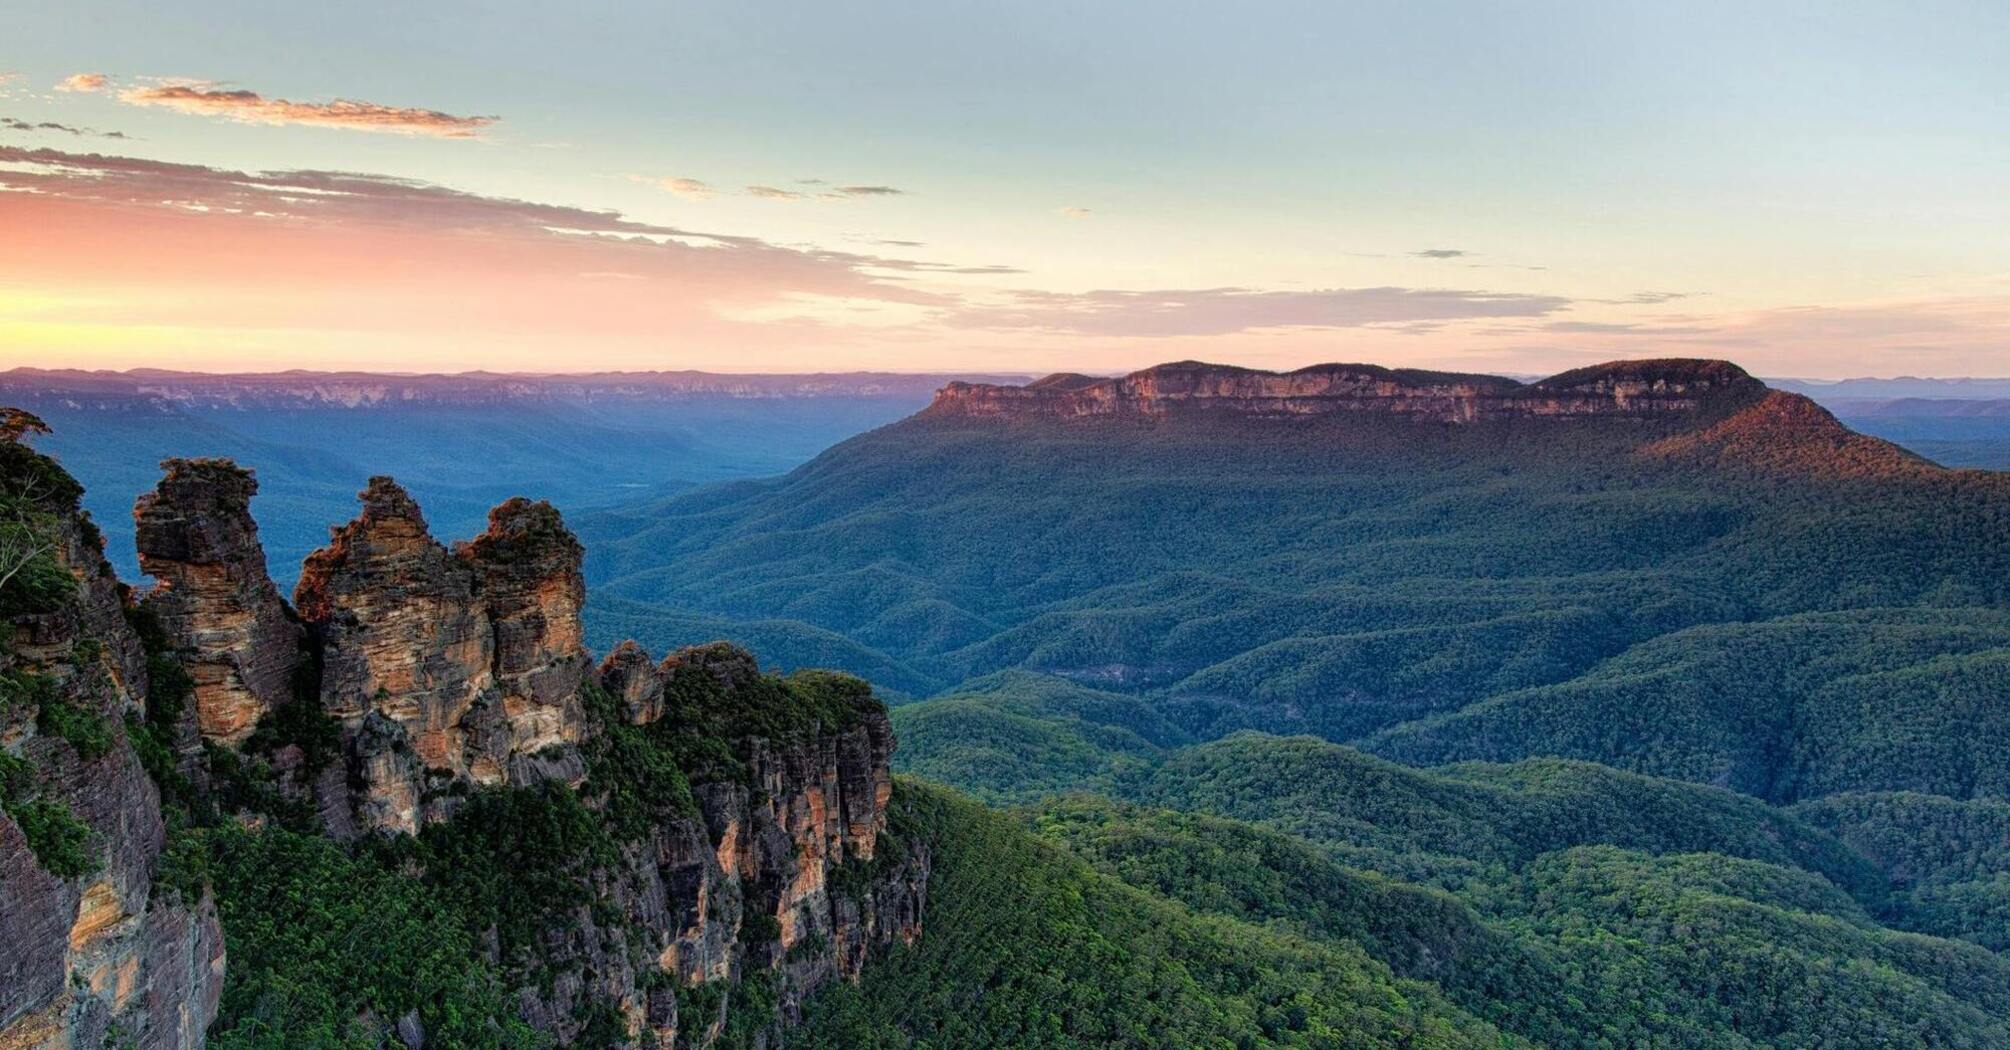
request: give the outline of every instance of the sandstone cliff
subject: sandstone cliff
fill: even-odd
[[[260,718],[289,697],[300,656],[300,630],[271,582],[248,503],[258,488],[250,473],[223,459],[169,459],[162,464],[165,474],[154,492],[141,496],[134,511],[140,566],[157,581],[147,602],[178,645],[177,655],[193,679],[196,721],[204,738],[234,744],[248,736]]]
[[[1101,379],[1062,373],[1021,387],[955,382],[944,387],[924,415],[940,418],[1152,418],[1211,411],[1263,417],[1381,414],[1451,423],[1509,419],[1597,416],[1650,418],[1724,412],[1756,400],[1766,391],[1763,384],[1728,362],[1685,360],[1619,362],[1568,372],[1530,384],[1499,376],[1446,373],[1348,364],[1316,365],[1283,374],[1189,361],[1162,365],[1120,377]]]
[[[565,1043],[614,1028],[630,1046],[708,1045],[735,1025],[734,1040],[775,1045],[811,993],[831,980],[856,978],[873,951],[918,936],[929,858],[887,829],[893,736],[883,708],[861,680],[829,673],[763,674],[752,655],[722,643],[678,651],[659,661],[629,642],[595,665],[581,642],[582,549],[551,505],[516,499],[496,507],[483,534],[450,548],[432,538],[417,503],[388,477],[369,480],[359,514],[308,560],[292,607],[273,591],[249,507],[254,478],[227,461],[168,460],[163,481],[135,507],[143,558],[159,583],[138,606],[121,609],[122,588],[73,524],[65,556],[86,584],[64,614],[20,617],[7,669],[54,667],[89,640],[102,675],[60,674],[63,689],[103,715],[113,734],[109,752],[86,762],[9,708],[7,744],[46,772],[45,794],[70,800],[112,861],[100,876],[61,878],[39,869],[12,821],[0,820],[0,939],[27,947],[23,963],[0,970],[0,1048],[88,1045],[100,1034],[137,1034],[143,1046],[197,1046],[216,1011],[224,964],[215,908],[150,888],[164,838],[161,796],[118,729],[128,714],[186,753],[163,751],[154,775],[172,780],[177,803],[254,826],[270,822],[347,841],[516,834],[521,828],[460,826],[562,793],[600,824],[590,856],[557,858],[573,888],[561,913],[541,914],[532,934],[490,927],[485,938],[520,1017]],[[187,711],[146,706],[150,658],[181,675]],[[424,1042],[427,1026],[415,1015],[368,1023],[412,1046]],[[539,858],[498,853],[481,859],[502,876]],[[425,844],[405,861],[427,879]],[[144,645],[128,618],[152,631]]]
[[[0,1010],[0,1047],[198,1047],[217,1008],[223,981],[223,939],[208,895],[177,892],[161,884],[165,830],[158,792],[129,738],[126,717],[139,714],[147,701],[148,665],[140,642],[127,622],[123,590],[103,558],[97,532],[76,507],[78,488],[53,462],[10,439],[0,443],[0,546],[34,535],[47,549],[0,588],[0,802]],[[238,671],[232,668],[210,680],[216,686]]]

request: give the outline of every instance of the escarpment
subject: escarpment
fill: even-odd
[[[1450,423],[1561,417],[1665,418],[1731,411],[1764,396],[1765,386],[1729,362],[1693,360],[1622,361],[1573,371],[1528,384],[1500,376],[1435,372],[1353,364],[1318,365],[1283,373],[1190,362],[1166,364],[1106,380],[1063,373],[1022,386],[954,382],[944,387],[924,415],[939,418],[1148,418],[1210,412],[1266,417],[1378,414]]]
[[[751,654],[722,643],[656,657],[626,642],[597,664],[582,644],[582,547],[550,504],[514,498],[495,508],[484,533],[450,547],[432,537],[417,502],[390,478],[370,478],[358,514],[307,560],[291,605],[273,589],[250,506],[254,476],[226,460],[168,460],[162,482],[135,507],[141,555],[157,584],[130,602],[74,514],[62,530],[62,566],[78,588],[60,607],[16,615],[0,674],[48,674],[56,702],[94,713],[106,743],[66,743],[32,707],[1,705],[8,814],[50,800],[76,813],[90,866],[58,835],[45,864],[25,838],[49,822],[0,818],[0,943],[22,946],[22,962],[0,969],[0,1047],[97,1046],[102,1036],[138,1035],[136,1046],[200,1046],[213,1019],[221,1032],[245,1020],[219,1008],[228,936],[198,874],[163,875],[169,823],[188,828],[186,850],[233,824],[335,840],[360,863],[394,863],[400,879],[435,888],[499,976],[506,1012],[563,1045],[704,1046],[723,1037],[776,1046],[810,994],[832,980],[855,979],[874,951],[918,937],[929,869],[926,849],[889,831],[891,725],[865,682],[835,673],[764,674]],[[341,1022],[350,1033],[415,1047],[466,1018],[430,1017],[422,1007],[396,1017],[365,1008]],[[151,755],[144,767],[122,728],[128,721]],[[9,443],[69,483],[54,463]]]
[[[150,705],[169,712],[184,700],[150,679],[148,659],[128,619],[124,590],[104,559],[97,530],[76,505],[81,489],[53,462],[11,438],[0,440],[0,546],[6,547],[0,585],[0,962],[0,1047],[199,1047],[217,1008],[223,984],[224,946],[215,908],[201,886],[171,886],[160,795],[137,750],[133,724]],[[236,690],[269,668],[224,668],[208,685]],[[193,675],[219,669],[199,657],[189,664]],[[242,619],[230,630],[255,635]],[[247,596],[217,594],[229,602]]]

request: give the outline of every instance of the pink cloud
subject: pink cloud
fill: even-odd
[[[462,139],[473,138],[500,119],[494,116],[461,116],[430,109],[392,106],[341,98],[330,102],[302,102],[266,97],[250,90],[221,88],[200,84],[170,84],[121,90],[118,97],[127,104],[165,108],[181,113],[221,117],[246,123],[316,126],[375,132]]]
[[[104,89],[109,84],[109,77],[102,73],[75,73],[56,84],[56,90],[67,92],[96,92]]]

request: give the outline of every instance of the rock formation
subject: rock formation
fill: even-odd
[[[703,1045],[730,1004],[732,989],[754,975],[769,974],[781,1023],[795,1020],[805,996],[832,979],[855,979],[873,950],[919,936],[929,859],[886,835],[893,733],[877,702],[861,705],[853,722],[786,739],[736,738],[732,750],[745,765],[738,775],[693,783],[696,813],[658,825],[613,868],[600,874],[620,915],[641,917],[641,922],[589,922],[564,941],[559,970],[582,977],[555,980],[548,991],[523,991],[524,1016],[567,1037],[582,1004],[596,999],[616,1003],[644,1046]],[[734,708],[766,703],[752,655],[729,645],[685,649],[652,666],[645,652],[630,642],[609,655],[598,676],[608,697],[664,697],[665,690],[692,695],[670,681],[678,674],[703,675],[717,704]],[[681,1015],[676,989],[709,985],[727,992],[703,1017]],[[643,975],[659,971],[674,979],[652,982]]]
[[[161,464],[166,472],[155,490],[140,497],[134,513],[140,564],[158,582],[146,601],[178,646],[178,655],[195,682],[194,713],[203,737],[229,746],[249,736],[261,716],[289,698],[300,657],[300,630],[271,582],[248,502],[258,489],[252,474],[223,459],[170,459]]]
[[[0,1047],[199,1047],[218,1006],[225,957],[215,909],[206,893],[192,900],[157,883],[166,836],[158,791],[128,739],[125,716],[141,710],[149,687],[146,656],[124,613],[122,588],[103,559],[96,531],[75,505],[74,483],[53,463],[13,441],[0,441],[0,499],[34,505],[38,530],[54,543],[47,555],[71,584],[65,593],[9,610],[0,649],[0,873]],[[199,633],[205,644],[190,661],[191,673],[214,673],[199,696],[228,710],[263,701],[254,690],[282,672],[257,657],[258,595],[227,582],[238,566],[216,557],[228,545],[234,521],[226,514],[208,523],[188,523],[180,556],[161,562],[200,607],[229,611],[231,630]],[[65,860],[48,837],[51,813],[80,822],[79,851]],[[171,460],[170,473],[186,479],[187,465]],[[235,732],[234,715],[217,723]]]
[[[579,547],[549,505],[513,500],[496,509],[489,532],[452,553],[430,535],[416,502],[389,478],[375,477],[360,496],[364,510],[307,559],[295,599],[320,654],[320,704],[343,725],[356,797],[357,828],[412,832],[429,816],[422,812],[429,781],[512,782],[552,772],[534,756],[577,742],[580,726],[578,686],[587,664],[578,619],[583,597]],[[560,763],[559,774],[575,780],[579,770]]]
[[[451,549],[432,538],[417,503],[389,477],[369,480],[359,514],[308,559],[291,608],[272,589],[249,510],[252,475],[223,460],[169,460],[163,482],[136,509],[144,561],[159,583],[143,605],[160,626],[160,647],[195,678],[188,734],[257,762],[301,814],[337,840],[423,831],[483,791],[569,790],[604,806],[586,776],[614,747],[695,748],[687,802],[621,839],[619,854],[583,875],[598,901],[544,934],[539,965],[512,993],[521,1016],[565,1042],[578,1037],[596,1009],[612,1006],[638,1046],[704,1045],[717,1035],[738,990],[758,980],[780,1026],[798,1017],[804,998],[829,980],[855,978],[873,950],[918,936],[929,858],[887,833],[892,733],[883,708],[860,680],[814,672],[786,679],[762,673],[753,655],[724,643],[688,648],[657,662],[631,641],[594,665],[582,642],[582,548],[550,504],[514,498],[495,508],[484,533]],[[90,1045],[107,1032],[151,1031],[140,1046],[197,1046],[216,1009],[223,958],[213,906],[148,893],[164,836],[158,792],[124,741],[84,772],[81,762],[10,715],[7,746],[41,756],[92,828],[103,827],[112,862],[103,878],[62,880],[35,868],[12,821],[0,820],[0,942],[30,946],[22,966],[0,974],[0,1047]],[[125,621],[110,570],[73,535],[71,556],[97,575],[71,620],[18,618],[14,661],[50,667],[82,638],[107,639],[102,689],[87,696],[115,727],[128,709],[140,713],[149,656]],[[286,725],[327,724],[326,765],[312,765]],[[408,1046],[425,1037],[419,1020],[396,1019]]]
[[[1320,416],[1350,413],[1381,414],[1450,423],[1511,419],[1592,416],[1647,418],[1683,416],[1741,406],[1763,395],[1765,386],[1729,362],[1671,360],[1621,362],[1568,372],[1530,384],[1499,376],[1446,373],[1345,364],[1316,365],[1283,374],[1187,361],[1163,365],[1120,377],[1101,379],[1061,373],[1021,387],[953,382],[944,387],[925,414],[932,417],[1013,418],[1148,418],[1207,411],[1274,417]]]

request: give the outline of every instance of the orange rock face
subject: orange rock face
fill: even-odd
[[[522,757],[577,742],[582,721],[578,689],[588,663],[578,618],[585,591],[579,568],[583,552],[549,504],[514,499],[493,511],[489,532],[451,552],[431,536],[417,504],[390,478],[376,477],[361,495],[363,511],[306,561],[294,599],[321,654],[320,702],[342,724],[362,786],[357,806],[358,829],[412,831],[427,818],[423,810],[427,779],[494,784],[524,779]]]
[[[154,491],[141,496],[134,511],[140,565],[158,582],[146,601],[177,645],[184,666],[194,680],[195,718],[204,737],[230,746],[242,741],[265,713],[288,699],[300,655],[300,630],[270,580],[248,501],[258,488],[250,472],[224,460],[166,460],[166,473]]]

